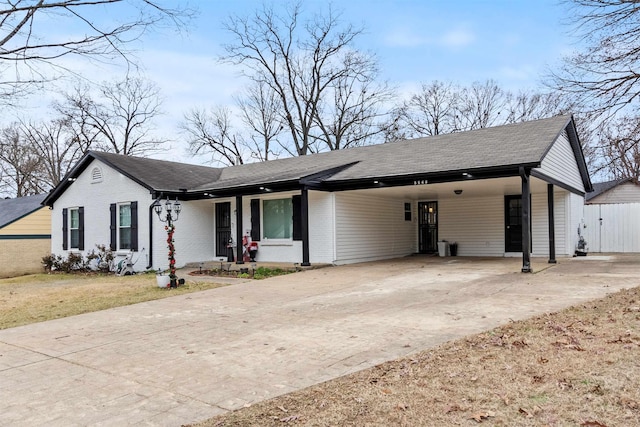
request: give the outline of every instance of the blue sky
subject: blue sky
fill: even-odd
[[[352,0],[334,3],[334,10],[342,10],[342,20],[364,28],[364,33],[357,41],[357,46],[376,55],[380,65],[380,76],[398,88],[402,95],[417,90],[422,82],[437,80],[468,85],[475,81],[496,80],[502,88],[514,91],[540,89],[540,77],[550,67],[556,66],[562,56],[572,51],[576,46],[567,26],[562,23],[568,19],[567,9],[556,0],[402,0],[394,1],[372,0]],[[262,0],[244,0],[192,0],[191,4],[200,10],[188,34],[177,34],[171,31],[146,34],[138,48],[137,56],[146,76],[160,85],[164,98],[164,115],[159,126],[161,134],[173,139],[171,157],[184,156],[185,146],[176,130],[184,114],[189,108],[231,104],[233,95],[239,91],[245,82],[240,76],[238,68],[217,61],[223,52],[222,45],[230,40],[222,22],[231,14],[245,15],[261,8]],[[122,78],[124,70],[73,59],[66,64],[91,78],[104,80]],[[313,12],[326,8],[327,1],[306,0],[303,4],[304,9]]]

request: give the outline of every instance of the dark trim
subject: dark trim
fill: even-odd
[[[78,234],[79,234],[78,239],[78,250],[83,251],[84,249],[84,233],[85,229],[84,218],[84,207],[80,206],[82,207],[78,207],[78,217],[79,221]]]
[[[301,222],[302,254],[303,260],[301,266],[310,266],[309,236],[308,199],[308,189],[304,186],[301,191],[301,201],[300,206]]]
[[[303,241],[302,222],[302,195],[292,195],[292,241]]]
[[[131,233],[131,250],[137,252],[138,250],[138,208],[138,203],[139,202],[135,201],[130,202],[131,216],[131,227],[130,225]]]
[[[150,204],[148,210],[149,230],[149,241],[148,260],[148,264],[146,268],[147,270],[153,268],[153,220],[155,212],[154,209],[154,204],[158,201],[159,203],[160,198],[157,198]]]
[[[534,169],[529,172],[531,176],[542,180],[548,183],[553,185],[564,189],[574,194],[581,196],[585,196],[585,192],[579,190],[569,185],[554,178],[552,178],[539,171]]]
[[[0,235],[0,240],[34,240],[47,239],[51,239],[51,234],[35,234],[31,235],[23,234],[12,234],[8,235]]]
[[[323,187],[319,190],[330,191],[347,191],[351,190],[415,185],[423,183],[433,184],[437,183],[456,182],[461,182],[496,178],[513,177],[519,176],[519,168],[524,167],[528,169],[539,167],[539,162],[517,165],[509,165],[505,166],[447,171],[432,173],[426,173],[412,174],[397,176],[382,176],[367,178],[349,180],[333,181],[324,182]],[[469,173],[471,178],[462,174]]]
[[[522,183],[522,191],[521,195],[522,201],[522,243],[523,265],[521,271],[524,273],[528,273],[532,272],[530,259],[531,251],[530,243],[531,241],[531,228],[530,207],[531,203],[530,196],[530,171],[523,167],[520,167],[520,175]]]
[[[117,205],[113,202],[110,206],[110,251],[116,251],[117,249]]]
[[[570,143],[572,147],[579,171],[580,171],[586,193],[594,190],[591,182],[589,173],[581,143],[578,136],[573,114],[570,119],[571,125],[567,127],[567,131]]]
[[[261,240],[261,228],[260,205],[260,199],[250,199],[251,233],[251,240],[256,242]]]
[[[549,258],[548,263],[556,264],[555,241],[555,226],[554,203],[554,188],[553,184],[548,184],[547,187],[548,216],[549,247]]]
[[[243,198],[241,194],[236,197],[236,264],[244,264],[243,255],[243,247],[242,243],[243,233],[243,223],[242,202]]]
[[[69,243],[68,222],[68,208],[63,208],[62,211],[62,249],[66,251],[69,247]]]
[[[323,182],[328,178],[339,172],[340,172],[356,164],[360,163],[360,161],[356,161],[350,163],[331,168],[320,172],[303,177],[299,181],[299,183],[309,188],[321,187]]]

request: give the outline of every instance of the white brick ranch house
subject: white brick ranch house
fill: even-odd
[[[182,207],[175,235],[177,265],[226,257],[228,238],[237,241],[247,234],[259,244],[257,261],[341,264],[435,252],[438,240],[456,241],[459,256],[523,256],[522,272],[530,272],[530,256],[546,257],[553,263],[557,256],[573,256],[578,237],[577,228],[582,218],[585,193],[592,189],[573,118],[567,115],[534,121],[438,136],[223,168],[215,168],[89,151],[43,202],[52,208],[52,253],[92,250],[96,244],[110,244],[115,251],[145,251],[135,269],[167,268],[166,233],[152,206],[157,199],[180,200]],[[236,245],[236,259],[241,261],[242,245]]]

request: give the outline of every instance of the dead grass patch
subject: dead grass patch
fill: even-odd
[[[38,274],[8,279],[0,279],[0,329],[4,329],[28,324],[147,301],[219,287],[226,285],[207,282],[187,281],[184,285],[174,289],[158,288],[154,274],[143,274],[131,276],[118,277],[111,275],[102,275]]]
[[[604,427],[640,425],[640,290],[636,288],[613,294],[602,299],[524,321],[514,322],[487,332],[461,339],[353,374],[282,396],[196,424],[200,427],[257,426],[383,426],[468,426],[482,424],[497,426],[581,426]]]

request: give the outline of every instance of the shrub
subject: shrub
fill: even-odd
[[[92,263],[98,271],[109,272],[115,256],[112,250],[105,245],[96,245],[98,252],[94,250],[88,253],[84,258],[82,254],[72,252],[68,253],[66,259],[64,256],[51,254],[42,258],[42,264],[46,272],[58,271],[68,273],[92,270]]]

